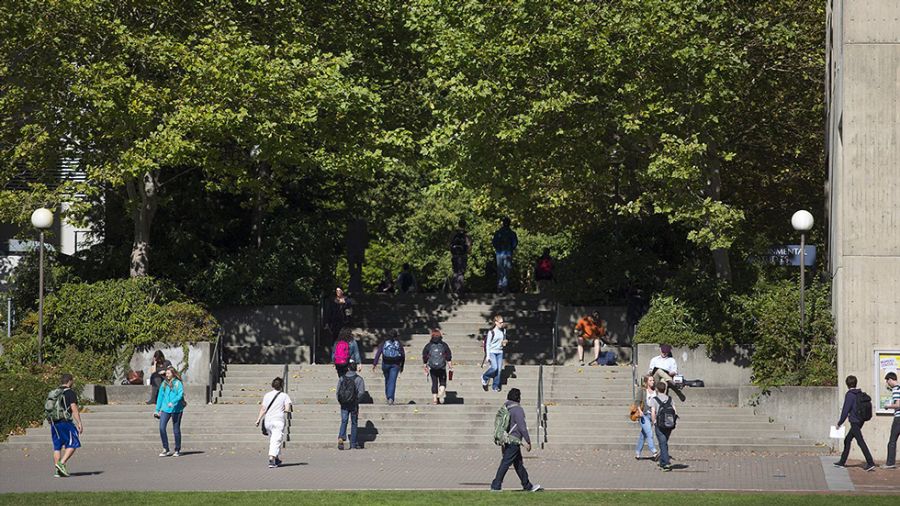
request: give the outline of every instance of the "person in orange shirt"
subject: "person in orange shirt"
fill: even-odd
[[[590,343],[592,343],[594,355],[594,360],[589,363],[589,365],[598,365],[601,347],[602,343],[600,338],[607,335],[606,321],[600,318],[600,311],[594,311],[591,315],[585,316],[578,321],[575,328],[575,333],[577,337],[578,355],[580,366],[584,366],[584,348]]]

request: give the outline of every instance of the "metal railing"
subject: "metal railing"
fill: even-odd
[[[290,440],[290,434],[292,415],[291,411],[287,411],[285,414],[285,422],[284,435],[282,443],[282,447],[286,447],[286,443]],[[283,369],[283,373],[282,377],[283,381],[283,390],[286,395],[289,395],[289,364],[285,362]]]
[[[223,350],[223,338],[222,331],[219,330],[217,339],[210,358],[209,371],[209,376],[207,390],[207,403],[209,404],[213,402],[220,388],[222,381],[224,365]]]
[[[631,340],[631,358],[632,380],[632,398],[635,398],[638,381],[637,378],[637,348],[634,340],[634,336],[636,333],[637,324],[634,324]]]
[[[558,365],[557,360],[557,354],[559,338],[559,303],[555,301],[554,320],[553,330],[552,357],[553,357],[552,364],[554,365]]]
[[[543,365],[539,365],[539,371],[537,389],[537,439],[542,450],[547,440],[547,420],[544,402],[543,371]]]

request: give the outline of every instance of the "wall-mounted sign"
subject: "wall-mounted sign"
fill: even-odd
[[[776,265],[791,266],[800,266],[800,245],[782,245],[773,247],[765,257],[768,262]],[[805,245],[805,264],[807,267],[815,265],[816,251],[816,246],[810,245]]]
[[[900,351],[896,350],[877,350],[875,353],[875,386],[873,398],[876,412],[880,414],[893,414],[894,410],[887,410],[883,407],[891,403],[891,391],[887,386],[884,377],[888,372],[900,373]]]

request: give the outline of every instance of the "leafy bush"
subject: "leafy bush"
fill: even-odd
[[[665,295],[657,295],[651,300],[650,309],[641,320],[634,338],[635,343],[666,343],[673,346],[695,348],[700,345],[712,345],[711,336],[698,331],[698,326],[692,310],[688,304],[674,297]]]
[[[58,375],[49,371],[36,373],[20,371],[11,373],[0,373],[0,406],[4,406],[0,411],[0,441],[5,440],[10,433],[18,432],[36,423],[43,418],[43,405],[48,392],[58,384]]]
[[[830,309],[830,291],[827,283],[813,282],[806,292],[806,333],[801,332],[799,318],[799,290],[796,282],[787,280],[778,282],[760,282],[751,295],[735,298],[741,313],[739,317],[747,323],[745,327],[753,344],[753,352],[751,358],[755,383],[762,386],[801,385],[835,385],[837,376],[833,321]]]
[[[43,354],[46,363],[60,365],[83,378],[98,381],[110,380],[116,365],[129,361],[136,348],[150,346],[156,342],[183,344],[214,339],[217,323],[208,311],[186,300],[181,293],[167,285],[150,278],[136,278],[121,280],[109,280],[91,284],[81,283],[64,285],[46,300]],[[7,367],[26,366],[34,361],[37,351],[37,317],[32,313],[27,316],[20,326],[16,335],[5,343],[7,353],[4,357]]]

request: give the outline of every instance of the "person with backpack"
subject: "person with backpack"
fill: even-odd
[[[349,418],[350,424],[350,449],[362,449],[358,442],[358,427],[359,403],[366,390],[364,381],[357,373],[357,362],[351,360],[347,371],[338,381],[336,392],[336,397],[341,409],[341,422],[338,437],[338,450],[344,450],[347,437],[347,424]]]
[[[891,391],[891,403],[885,405],[883,409],[894,409],[893,418],[887,449],[887,458],[884,466],[881,466],[885,469],[896,469],[896,458],[897,442],[900,437],[900,384],[898,384],[898,380],[896,372],[890,372],[886,374],[885,379],[887,386]]]
[[[502,458],[494,479],[491,484],[491,490],[500,492],[506,474],[510,466],[513,466],[525,491],[537,492],[544,489],[541,485],[531,483],[526,469],[523,462],[521,447],[524,442],[526,450],[530,452],[532,447],[525,419],[525,413],[520,404],[521,400],[521,391],[517,388],[513,388],[508,392],[507,400],[499,410],[495,417],[494,434],[494,443],[501,447]]]
[[[415,293],[417,290],[417,284],[416,279],[412,272],[411,267],[409,263],[403,263],[401,271],[395,283],[397,293]]]
[[[537,260],[535,265],[534,276],[537,293],[546,293],[550,284],[555,281],[554,272],[554,263],[550,253],[550,248],[544,248],[541,255]]]
[[[497,291],[500,293],[508,293],[508,288],[509,278],[512,268],[512,256],[518,244],[518,238],[516,233],[510,227],[511,221],[509,217],[504,217],[501,222],[502,224],[501,228],[496,231],[492,239],[492,245],[495,250],[497,266]]]
[[[159,419],[159,431],[163,450],[159,455],[160,457],[181,456],[181,423],[184,409],[187,403],[184,398],[184,389],[183,384],[176,370],[171,366],[166,369],[164,381],[161,385],[156,404],[156,409],[154,416]],[[175,449],[174,453],[170,451],[167,433],[167,425],[170,420],[172,421]]]
[[[44,415],[49,424],[54,453],[54,477],[66,477],[70,476],[66,463],[71,459],[77,449],[81,447],[80,436],[84,430],[78,406],[77,396],[73,389],[74,379],[71,374],[65,373],[60,376],[60,385],[49,392],[44,404]],[[7,405],[4,409],[10,409]]]
[[[836,427],[842,426],[849,419],[850,429],[846,435],[840,460],[834,463],[835,467],[845,467],[850,452],[851,442],[855,439],[866,460],[865,471],[874,471],[876,467],[872,456],[863,437],[862,430],[864,423],[872,418],[872,401],[870,396],[857,387],[857,379],[854,375],[850,375],[845,378],[845,383],[848,388],[844,401],[840,418]]]
[[[467,266],[467,257],[471,250],[471,240],[466,230],[466,220],[460,219],[458,224],[459,228],[451,236],[449,244],[453,274],[451,284],[453,292],[458,294],[462,294],[464,289],[464,279]]]
[[[392,406],[395,401],[396,384],[399,374],[403,371],[405,364],[405,353],[403,345],[399,340],[399,332],[396,330],[392,330],[388,338],[381,342],[375,352],[373,363],[373,370],[376,369],[380,358],[383,358],[382,370],[385,380],[385,392],[387,403]]]
[[[447,374],[448,370],[452,373],[452,354],[449,346],[443,340],[442,332],[438,329],[431,330],[431,340],[423,349],[423,359],[425,374],[431,377],[431,390],[433,397],[433,404],[440,404],[445,395],[447,382]]]
[[[348,369],[349,364],[352,360],[357,363],[361,363],[361,357],[358,344],[353,337],[352,330],[346,327],[341,329],[337,340],[332,350],[332,360],[339,378],[344,376]]]
[[[163,381],[166,369],[172,365],[171,361],[167,360],[161,350],[156,350],[154,353],[151,365],[151,373],[150,377],[151,393],[149,398],[146,404],[150,405],[155,404],[158,396],[159,387]]]
[[[655,386],[655,381],[652,375],[647,374],[643,376],[641,386],[636,390],[635,397],[633,401],[633,410],[636,412],[632,419],[639,423],[640,432],[635,447],[635,459],[639,461],[645,442],[651,451],[653,460],[656,460],[659,456],[659,452],[656,448],[654,442],[654,432],[652,421],[652,408],[657,394]]]
[[[506,336],[506,323],[501,315],[495,315],[493,319],[493,327],[487,333],[484,344],[485,356],[490,361],[490,368],[481,376],[482,386],[484,391],[488,391],[488,381],[493,378],[492,390],[499,393],[501,385],[501,373],[503,365],[503,351],[508,342]]]
[[[269,435],[268,468],[274,468],[280,466],[282,462],[280,456],[287,416],[292,408],[292,402],[288,394],[283,391],[284,383],[283,378],[277,377],[271,382],[272,390],[264,395],[261,404],[259,413],[255,423],[258,427],[262,421],[262,435]]]
[[[659,455],[658,464],[661,469],[668,472],[672,470],[668,445],[671,434],[674,430],[677,424],[678,416],[673,404],[671,397],[667,395],[668,385],[664,382],[658,382],[656,386],[657,393],[651,411],[651,420],[655,429],[658,445],[658,449]]]

